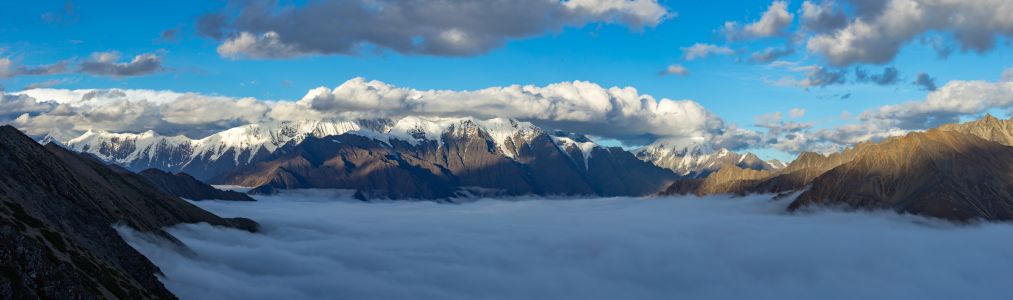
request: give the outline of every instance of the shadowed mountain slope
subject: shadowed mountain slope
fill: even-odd
[[[176,241],[161,228],[181,223],[205,222],[210,224],[255,230],[256,223],[243,219],[223,219],[178,198],[165,194],[135,174],[117,172],[107,167],[100,161],[65,150],[52,143],[43,147],[11,126],[0,126],[0,242],[0,298],[9,299],[52,298],[77,299],[166,299],[175,297],[153,276],[159,271],[153,264],[123,241],[112,226],[121,225]]]
[[[222,200],[245,201],[256,201],[246,194],[237,192],[220,190],[200,181],[186,173],[181,173],[173,174],[156,169],[148,169],[137,173],[147,179],[156,187],[169,194],[186,199],[195,200]]]

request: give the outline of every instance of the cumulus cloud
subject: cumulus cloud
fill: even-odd
[[[859,299],[951,299],[955,296],[978,299],[1002,298],[1007,290],[1013,227],[1006,224],[956,225],[888,212],[854,213],[827,210],[796,214],[784,214],[787,200],[771,201],[769,196],[637,199],[633,198],[504,201],[490,200],[454,205],[423,202],[361,203],[319,192],[319,196],[265,196],[252,203],[205,201],[195,203],[220,215],[250,217],[261,223],[264,232],[256,234],[202,224],[173,226],[167,230],[194,251],[185,254],[155,238],[121,227],[117,230],[123,238],[161,268],[167,288],[183,299],[550,299]]]
[[[997,109],[1009,111],[1013,108],[1013,82],[1003,81],[994,82],[978,81],[951,81],[927,95],[926,99],[919,101],[913,101],[900,104],[883,106],[877,109],[868,111],[861,115],[863,121],[904,129],[922,129],[934,127],[947,123],[959,122],[961,116],[975,116],[993,109]]]
[[[987,112],[998,110],[1013,113],[1013,81],[1001,79],[995,82],[979,81],[951,81],[928,94],[925,99],[882,106],[867,110],[858,115],[857,123],[816,130],[806,130],[793,137],[796,139],[785,139],[783,134],[779,136],[778,142],[769,144],[773,148],[789,152],[809,151],[826,152],[838,151],[861,142],[875,141],[916,131],[934,128],[944,124],[960,122],[964,118],[976,118]]]
[[[80,68],[81,72],[94,75],[100,75],[120,77],[137,76],[147,75],[163,70],[161,58],[157,55],[149,53],[135,56],[131,61],[123,63],[119,62],[120,57],[120,53],[116,51],[100,52],[93,53],[89,59],[81,63]]]
[[[795,53],[794,49],[789,47],[781,48],[769,47],[764,50],[754,53],[749,57],[748,61],[752,63],[769,63],[777,61],[781,58],[791,55]]]
[[[323,87],[311,90],[298,102],[321,113],[347,118],[378,117],[394,117],[408,115],[421,115],[451,117],[469,116],[481,118],[506,117],[529,121],[552,128],[629,141],[649,137],[685,138],[710,136],[721,130],[723,122],[697,102],[686,100],[657,99],[652,96],[641,94],[633,87],[616,87],[606,88],[590,82],[579,81],[551,84],[543,87],[528,85],[516,85],[468,91],[424,90],[397,87],[381,82],[355,78],[333,89]]]
[[[685,76],[689,75],[689,70],[683,66],[679,64],[673,64],[668,66],[665,70],[659,72],[659,75],[674,75]]]
[[[839,67],[865,63],[876,64],[883,64],[891,62],[903,46],[928,32],[943,32],[951,34],[955,41],[965,50],[985,52],[995,48],[997,37],[1013,37],[1013,8],[1013,2],[1002,0],[963,1],[959,0],[915,0],[851,1],[856,8],[857,14],[845,27],[813,36],[807,43],[807,49],[826,58],[829,63]]]
[[[9,121],[22,116],[36,114],[52,110],[56,105],[54,102],[40,102],[30,96],[5,94],[1,88],[0,90],[0,122],[5,120]]]
[[[794,19],[794,15],[787,10],[788,3],[784,1],[774,1],[756,22],[747,24],[743,26],[736,22],[726,22],[723,29],[724,34],[730,40],[754,39],[784,35]]]
[[[683,58],[686,60],[694,60],[700,58],[705,58],[711,55],[727,55],[734,54],[733,50],[727,47],[709,44],[697,43],[689,47],[684,47],[680,49],[683,51]]]
[[[923,72],[918,74],[915,81],[911,83],[918,86],[924,90],[931,91],[935,91],[937,88],[935,78],[931,77],[926,73]]]
[[[856,80],[860,82],[868,82],[873,83],[879,85],[892,85],[897,83],[900,79],[899,71],[894,67],[886,67],[881,74],[870,74],[862,68],[855,68],[855,72]]]
[[[67,61],[61,61],[50,65],[27,66],[22,65],[8,57],[0,57],[0,78],[7,78],[19,76],[46,75],[51,75],[65,73],[67,70]]]
[[[60,140],[68,140],[88,130],[103,130],[115,132],[137,132],[151,130],[167,135],[205,136],[213,132],[240,125],[262,121],[271,103],[247,99],[240,99],[163,91],[139,90],[87,90],[33,89],[6,95],[32,100],[25,103],[44,103],[29,114],[21,114],[12,118],[0,118],[0,123],[9,123],[31,134],[40,136],[50,134]]]
[[[59,104],[49,111],[12,121],[15,125],[37,136],[52,131],[79,133],[90,129],[133,132],[151,130],[167,135],[180,134],[196,137],[240,125],[259,122],[334,119],[343,120],[404,117],[409,116],[494,118],[501,117],[529,121],[549,129],[557,129],[621,140],[632,144],[645,143],[659,138],[676,139],[707,139],[724,134],[725,123],[697,102],[686,100],[657,99],[650,95],[641,94],[633,87],[605,87],[585,81],[564,82],[545,86],[519,85],[472,90],[420,90],[394,86],[383,82],[354,78],[334,88],[321,87],[311,90],[299,101],[265,101],[248,98],[240,99],[164,91],[136,90],[78,90],[40,89],[23,91],[16,94]]]
[[[580,27],[590,23],[608,23],[621,24],[636,30],[655,26],[674,14],[654,0],[569,0],[473,1],[463,0],[441,1],[345,0],[310,1],[302,6],[278,7],[274,1],[233,1],[228,10],[199,17],[197,28],[202,35],[223,41],[217,50],[222,56],[230,58],[284,58],[317,54],[355,54],[367,47],[392,50],[398,53],[446,56],[465,56],[481,54],[499,47],[508,40],[523,38],[560,30],[565,27]]]
[[[812,1],[804,1],[802,7],[800,21],[803,28],[811,32],[822,33],[831,32],[842,28],[846,26],[848,21],[847,15],[837,6],[835,1],[830,0],[815,5]]]
[[[806,77],[798,83],[798,86],[806,88],[815,87],[825,87],[830,85],[841,84],[845,83],[847,80],[847,70],[832,70],[832,69],[820,66],[811,66],[807,68]]]

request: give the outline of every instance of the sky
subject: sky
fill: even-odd
[[[987,111],[1007,118],[1013,92],[1013,52],[1009,51],[1013,27],[1013,3],[1003,0],[960,1],[956,0],[669,1],[659,0],[388,1],[344,0],[275,1],[177,1],[166,3],[103,0],[97,1],[20,1],[6,4],[0,23],[0,81],[5,94],[0,105],[0,120],[37,135],[56,132],[69,137],[89,129],[120,131],[156,130],[160,133],[193,135],[248,122],[326,117],[386,117],[411,114],[459,116],[494,107],[508,107],[486,117],[511,117],[589,134],[606,143],[633,146],[661,142],[678,145],[701,141],[737,150],[758,152],[761,157],[787,159],[802,151],[831,152],[859,142],[979,117]],[[166,114],[203,106],[215,115],[179,119]],[[125,95],[110,93],[87,99],[77,89],[126,90]],[[326,101],[310,97],[322,86],[332,91]],[[370,93],[379,86],[394,89],[386,94]],[[622,133],[607,129],[621,123]]]
[[[182,224],[166,230],[194,252],[180,252],[178,246],[124,227],[117,228],[126,241],[156,264],[164,274],[160,279],[171,292],[184,299],[659,299],[1001,299],[1007,290],[1013,227],[1007,223],[956,224],[886,211],[854,212],[823,210],[789,214],[784,211],[792,197],[772,201],[768,195],[741,197],[632,198],[483,200],[456,205],[422,201],[363,202],[334,196],[334,191],[303,191],[258,197],[257,202],[203,201],[194,203],[219,215],[251,217],[261,223],[261,232],[255,233],[203,224]]]

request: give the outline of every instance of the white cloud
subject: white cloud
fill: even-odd
[[[887,212],[855,213],[832,211],[792,214],[784,213],[787,200],[771,201],[767,195],[738,198],[719,197],[638,199],[634,198],[505,201],[489,200],[453,205],[424,202],[364,203],[319,192],[314,196],[265,196],[252,203],[205,201],[196,204],[220,215],[251,217],[263,225],[263,232],[257,234],[199,224],[174,226],[167,231],[186,244],[195,255],[177,252],[179,247],[159,245],[154,239],[120,227],[121,236],[162,269],[165,286],[183,299],[658,299],[986,299],[1004,298],[1007,292],[1013,225],[987,223],[968,227]]]
[[[259,59],[266,58],[283,58],[295,56],[298,52],[291,46],[282,43],[279,39],[278,34],[272,31],[256,36],[248,32],[241,32],[240,34],[225,41],[217,48],[217,52],[223,57],[232,59],[247,58]]]
[[[903,129],[925,129],[948,123],[958,122],[961,116],[972,116],[980,114],[992,109],[1013,110],[1013,82],[1003,81],[996,82],[976,81],[951,81],[934,91],[928,94],[925,100],[908,102],[894,105],[886,105],[873,110],[867,111],[860,116],[865,122],[871,122],[886,127],[895,127]]]
[[[724,123],[697,102],[686,100],[657,99],[652,96],[640,94],[632,87],[615,87],[607,88],[585,81],[564,82],[545,86],[516,85],[468,91],[420,90],[396,87],[382,82],[355,78],[333,89],[321,87],[310,91],[299,103],[322,113],[343,118],[392,117],[415,115],[453,117],[468,116],[481,118],[506,117],[529,121],[548,127],[629,141],[645,137],[692,138],[712,136],[721,130]]]
[[[119,77],[149,75],[163,70],[161,58],[157,54],[147,53],[138,55],[128,62],[119,63],[120,53],[116,51],[110,51],[108,52],[96,52],[91,55],[90,59],[81,63],[80,68],[80,72],[95,75],[99,75]]]
[[[1005,0],[887,0],[863,10],[871,10],[851,20],[846,27],[814,36],[808,40],[807,47],[809,51],[824,56],[829,63],[838,66],[845,66],[864,63],[883,64],[891,62],[902,47],[917,37],[929,32],[936,31],[950,33],[963,49],[984,52],[991,50],[995,45],[997,36],[1013,37],[1013,2]]]
[[[794,118],[800,118],[805,116],[806,112],[806,110],[802,108],[791,108],[788,113],[789,117]]]
[[[664,70],[658,73],[661,75],[674,75],[685,76],[689,75],[689,70],[680,64],[673,64],[668,66],[665,70]]]
[[[197,26],[199,33],[224,42],[218,48],[219,55],[230,58],[285,58],[318,54],[357,54],[372,47],[407,54],[454,56],[478,55],[499,47],[508,41],[559,31],[566,27],[581,27],[591,23],[612,23],[626,26],[635,31],[656,26],[674,14],[654,0],[568,0],[461,1],[328,0],[310,2],[303,5],[281,8],[273,1],[236,1],[224,11],[200,17]]]
[[[558,129],[621,140],[632,143],[646,143],[658,138],[679,139],[704,139],[723,134],[725,124],[700,104],[690,100],[657,99],[650,95],[641,94],[633,87],[605,87],[585,81],[564,82],[545,86],[519,85],[462,91],[446,90],[419,90],[394,86],[383,82],[354,78],[334,88],[319,87],[311,90],[297,102],[265,101],[248,98],[243,99],[166,91],[136,90],[82,90],[40,89],[17,92],[31,98],[54,103],[53,109],[15,120],[0,120],[12,123],[32,134],[44,134],[51,131],[80,133],[89,129],[136,132],[150,130],[169,135],[178,134],[200,137],[214,131],[250,123],[291,120],[398,118],[406,116],[459,117],[492,118],[497,117],[513,118],[533,122],[548,129]]]
[[[62,61],[50,65],[28,66],[20,65],[18,61],[13,60],[9,57],[0,57],[0,78],[8,78],[17,76],[34,75],[49,75],[65,73],[67,70],[67,61]],[[4,53],[0,50],[0,54]]]
[[[791,24],[794,18],[794,14],[788,12],[787,7],[788,3],[784,1],[774,1],[762,15],[760,19],[752,23],[741,26],[736,22],[726,22],[723,30],[728,39],[733,40],[762,38],[783,35]]]
[[[847,25],[848,19],[846,14],[838,8],[835,1],[831,0],[820,2],[818,5],[808,0],[802,3],[801,24],[807,30],[818,33],[822,33],[840,29]]]
[[[733,50],[727,47],[720,46],[709,44],[697,43],[689,47],[684,47],[680,49],[684,52],[683,58],[686,60],[694,60],[700,58],[705,58],[711,55],[727,55],[734,54]]]
[[[1000,80],[995,82],[979,81],[951,81],[927,95],[925,99],[897,104],[885,105],[862,112],[858,117],[857,123],[816,130],[807,129],[787,135],[771,130],[767,135],[776,142],[768,143],[770,147],[789,152],[809,151],[826,152],[838,151],[861,142],[874,141],[915,131],[934,128],[944,124],[960,122],[963,117],[975,118],[987,112],[995,110],[1013,112],[1013,81]],[[775,125],[766,127],[783,126],[775,123]]]

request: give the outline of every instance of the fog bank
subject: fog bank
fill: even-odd
[[[259,197],[256,203],[205,201],[195,204],[226,217],[239,216],[253,218],[262,224],[264,233],[256,234],[198,224],[172,227],[169,231],[193,249],[197,256],[183,254],[121,227],[121,234],[165,272],[165,285],[183,299],[671,299],[799,299],[898,299],[1003,298],[1013,275],[1013,226],[1002,224],[959,226],[937,221],[886,213],[851,213],[828,211],[800,214],[783,213],[786,202],[770,202],[769,197],[547,200],[510,201],[486,200],[458,205],[417,202],[362,203],[357,201],[326,201],[321,194],[307,193],[296,195]]]

